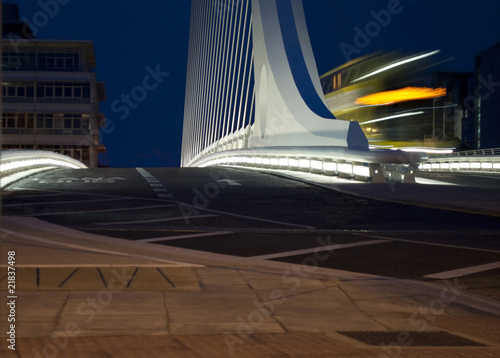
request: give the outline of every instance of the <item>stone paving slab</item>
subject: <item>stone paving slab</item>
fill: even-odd
[[[239,272],[238,270],[229,268],[221,268],[207,267],[207,268],[198,272],[199,277],[202,287],[207,290],[210,289],[216,289],[220,287],[248,287],[248,284]]]
[[[433,323],[434,326],[443,329],[451,330],[465,335],[471,339],[479,341],[489,345],[495,345],[500,346],[500,317],[486,317],[477,315],[473,316],[457,316],[441,315],[436,317],[436,319]]]
[[[200,289],[200,283],[196,272],[193,268],[187,267],[178,268],[158,265],[154,267],[129,266],[97,267],[80,266],[76,264],[70,267],[45,266],[35,267],[16,267],[16,290],[54,291],[58,290],[69,291],[94,291],[108,288],[113,291],[120,290],[144,291],[187,290],[196,291]],[[6,282],[7,267],[0,267],[0,282]]]
[[[269,319],[264,322],[251,326],[246,323],[241,323],[236,320],[227,322],[223,321],[211,322],[171,322],[170,327],[170,331],[172,335],[190,335],[197,334],[195,335],[232,334],[238,334],[239,332],[248,333],[285,333],[285,331],[281,325],[274,320]]]
[[[90,316],[92,312],[99,315],[116,316],[122,315],[131,316],[148,316],[159,315],[166,316],[166,312],[163,301],[163,292],[135,292],[125,291],[114,294],[108,291],[94,293],[84,292],[71,292],[66,301],[64,306],[61,311],[61,316],[75,316],[80,314],[84,316]]]
[[[0,346],[1,357],[95,357],[269,357],[424,357],[500,357],[500,315],[494,315],[499,305],[492,300],[468,296],[462,291],[440,311],[431,304],[441,298],[445,285],[400,280],[322,269],[301,276],[293,273],[292,265],[237,258],[143,244],[104,239],[96,245],[101,249],[125,251],[121,257],[97,253],[84,255],[85,262],[78,261],[78,250],[65,250],[65,265],[21,268],[16,278],[23,281],[25,290],[17,289],[17,325],[18,352],[11,353],[5,342]],[[418,327],[430,332],[443,330],[488,345],[480,348],[466,348],[393,347],[387,350],[378,346],[372,346],[341,336],[338,331],[415,331]],[[33,263],[49,261],[47,257],[39,262],[34,244],[27,252]],[[7,320],[2,309],[0,328],[6,332]],[[67,240],[83,246],[84,240],[75,236]],[[0,304],[6,305],[6,291],[0,291]],[[181,260],[184,264],[160,264],[169,260]],[[409,320],[415,312],[421,315],[413,323]],[[104,262],[108,256],[113,256],[112,266]],[[144,259],[131,259],[139,251]],[[92,239],[84,244],[94,247]],[[93,254],[98,264],[91,264]],[[64,340],[71,332],[75,337]],[[57,239],[63,241],[63,233]]]
[[[132,315],[134,316],[123,314],[117,315],[94,314],[71,316],[62,316],[55,329],[57,331],[65,331],[74,327],[76,331],[80,332],[79,335],[83,335],[82,332],[88,332],[91,336],[96,334],[92,332],[108,332],[112,331],[117,332],[124,331],[141,333],[145,331],[162,331],[168,335],[168,321],[166,316],[162,315],[146,315],[142,316]],[[119,335],[129,335],[128,334]]]
[[[16,351],[10,351],[4,346],[0,347],[0,356],[7,358],[42,357],[81,358],[103,358],[116,357],[131,358],[142,357],[223,358],[252,358],[256,357],[279,358],[321,358],[325,357],[346,358],[407,357],[411,358],[432,357],[454,358],[458,357],[469,358],[497,358],[500,353],[500,349],[493,347],[427,347],[395,346],[385,347],[371,346],[364,344],[355,346],[324,334],[302,333],[288,333],[286,334],[257,334],[246,338],[230,337],[221,335],[143,336],[138,339],[120,336],[98,337],[73,337],[69,338],[61,337],[57,341],[50,338],[27,338],[19,340]]]

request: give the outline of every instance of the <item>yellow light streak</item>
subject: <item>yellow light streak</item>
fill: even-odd
[[[445,96],[447,92],[445,88],[436,88],[438,89],[419,87],[406,87],[406,88],[390,91],[381,92],[369,95],[359,98],[355,101],[356,104],[365,105],[386,105],[409,101],[415,100],[430,99]]]

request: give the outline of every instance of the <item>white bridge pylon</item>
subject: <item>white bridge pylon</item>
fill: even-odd
[[[328,175],[343,174],[353,177],[372,178],[380,182],[386,179],[411,181],[417,165],[406,165],[411,162],[420,162],[423,158],[392,151],[378,154],[369,151],[368,141],[357,122],[336,119],[326,106],[307,29],[302,0],[192,0],[191,25],[183,136],[181,166],[236,165],[312,171]],[[397,168],[386,169],[385,163],[395,164]]]

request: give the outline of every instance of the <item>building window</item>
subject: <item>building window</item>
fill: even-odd
[[[37,82],[37,101],[41,103],[90,103],[90,83],[72,82]]]
[[[38,82],[36,85],[36,101],[40,103],[91,103],[90,97],[91,95],[90,83],[74,82]],[[3,98],[6,103],[34,103],[35,88],[35,84],[31,82],[2,82],[2,94]]]
[[[80,58],[79,54],[49,53],[39,53],[37,60],[37,70],[42,71],[53,71],[74,72],[78,72],[80,69]]]
[[[2,134],[32,134],[34,126],[33,114],[23,113],[2,113]]]
[[[36,70],[36,54],[27,52],[19,53],[10,53],[6,52],[2,54],[2,67],[4,71],[23,71]]]
[[[32,114],[34,113],[3,113],[2,130],[2,134],[33,134],[35,133],[43,135],[89,135],[90,114],[64,114],[42,113]]]
[[[10,52],[2,53],[2,60],[3,70],[8,71],[46,71],[69,72],[76,72],[80,71],[80,53],[41,53],[30,52],[26,49],[18,53]],[[76,52],[76,50],[71,51]]]
[[[3,100],[7,103],[28,103],[33,102],[34,88],[33,83],[13,82],[2,82],[2,94]]]

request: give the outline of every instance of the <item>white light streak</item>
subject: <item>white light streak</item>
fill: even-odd
[[[370,77],[375,75],[405,64],[412,62],[431,56],[440,52],[440,50],[436,50],[431,52],[420,55],[413,57],[408,58],[404,60],[400,61],[397,62],[381,68],[375,71],[358,78],[351,82],[356,82]]]
[[[384,104],[368,105],[364,105],[350,108],[342,110],[344,111],[342,112],[348,112],[350,111],[359,109],[369,107],[375,107],[384,106],[388,104],[388,103]]]
[[[401,118],[423,114],[426,112],[420,111],[416,112],[414,112],[402,114],[395,115],[381,118],[373,120],[360,123],[360,125],[364,125],[372,123],[384,121],[392,119]]]
[[[454,107],[458,106],[458,104],[454,104],[452,105],[443,106],[435,107],[426,107],[416,108],[404,111],[397,112],[394,114],[399,114],[406,113],[412,111],[419,110],[437,109],[442,109]]]
[[[411,147],[404,147],[400,148],[390,148],[394,150],[399,150],[407,152],[417,152],[421,153],[438,154],[449,154],[453,153],[453,148],[433,148],[417,147],[419,148]]]

